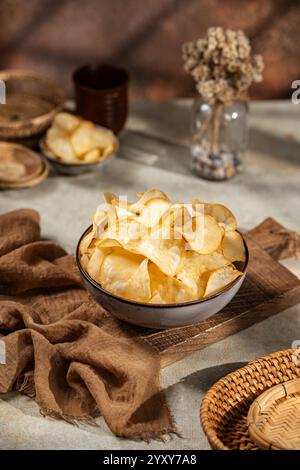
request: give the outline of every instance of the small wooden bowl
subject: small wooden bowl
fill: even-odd
[[[0,80],[4,81],[6,89],[6,104],[0,104],[0,138],[5,139],[18,139],[32,136],[43,132],[51,123],[56,113],[62,109],[64,104],[65,96],[63,89],[52,81],[30,72],[15,70],[8,70],[0,72]]]
[[[16,189],[34,186],[47,177],[49,169],[48,165],[44,159],[39,155],[31,150],[21,145],[7,142],[0,142],[0,189]]]

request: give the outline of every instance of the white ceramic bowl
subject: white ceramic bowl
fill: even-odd
[[[243,271],[243,275],[239,277],[219,292],[203,299],[177,304],[149,304],[128,300],[115,295],[102,288],[98,283],[91,278],[81,265],[79,247],[82,240],[92,228],[91,225],[83,234],[78,243],[76,253],[76,259],[80,274],[86,288],[91,293],[98,303],[102,306],[110,313],[123,321],[144,327],[159,329],[163,329],[190,325],[206,319],[222,310],[233,298],[240,288],[245,278],[249,259],[249,254],[247,245],[243,237],[246,255],[245,263],[239,268]]]
[[[101,160],[91,163],[68,163],[61,160],[56,159],[54,155],[49,152],[46,148],[45,143],[45,138],[43,137],[39,143],[40,150],[42,154],[54,169],[61,174],[73,176],[81,174],[90,172],[97,171],[102,168],[110,161],[115,157],[118,151],[119,145],[118,140],[119,139],[115,138],[115,147],[114,151],[103,160]]]

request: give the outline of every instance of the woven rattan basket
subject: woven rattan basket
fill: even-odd
[[[0,139],[19,139],[39,134],[43,132],[50,124],[56,113],[61,110],[64,104],[65,95],[63,89],[55,83],[45,78],[30,72],[17,70],[0,71],[0,79],[5,83],[6,93],[6,104],[0,104]]]
[[[247,417],[249,409],[252,403],[262,392],[275,385],[300,377],[300,363],[294,349],[276,352],[264,357],[251,362],[244,367],[226,376],[220,380],[208,391],[201,404],[200,415],[202,426],[212,448],[218,450],[258,450],[257,446],[251,439],[248,431],[247,422]]]

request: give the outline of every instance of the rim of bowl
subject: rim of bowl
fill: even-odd
[[[73,82],[78,89],[84,90],[90,93],[95,94],[103,94],[114,91],[119,90],[129,85],[130,79],[130,74],[128,70],[122,67],[112,66],[106,63],[100,63],[98,64],[85,64],[81,66],[74,70],[72,77]],[[107,88],[95,88],[81,83],[78,79],[78,74],[84,69],[94,69],[92,68],[98,69],[104,67],[114,69],[122,72],[126,78],[122,84],[115,86]]]
[[[217,297],[227,291],[232,287],[240,280],[242,276],[240,276],[233,281],[218,292],[205,298],[192,301],[177,303],[169,304],[160,304],[140,302],[127,299],[113,294],[105,289],[93,279],[89,275],[83,268],[80,261],[80,250],[79,250],[81,242],[85,235],[92,229],[93,225],[91,224],[83,233],[80,238],[77,244],[76,251],[76,261],[78,268],[80,272],[87,281],[97,289],[112,298],[126,303],[132,305],[145,307],[149,307],[157,309],[162,308],[171,308],[198,304],[203,303]],[[238,231],[242,237],[245,249],[246,258],[244,263],[243,270],[243,276],[247,272],[249,260],[249,250],[246,242],[244,237],[242,233]]]
[[[115,146],[113,152],[108,155],[104,160],[99,160],[95,162],[87,163],[70,163],[59,160],[54,157],[50,156],[45,149],[45,136],[42,137],[39,142],[39,146],[40,150],[44,156],[46,158],[51,162],[52,162],[66,168],[74,167],[79,168],[90,167],[95,166],[101,163],[103,163],[109,160],[115,156],[119,149],[119,143],[118,138],[117,138],[114,133],[115,142]],[[98,128],[108,130],[102,126],[95,125],[97,126]]]

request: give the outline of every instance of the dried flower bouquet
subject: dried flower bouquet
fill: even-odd
[[[196,83],[196,87],[201,97],[211,106],[212,110],[194,136],[194,140],[200,140],[205,133],[209,138],[207,152],[216,155],[219,151],[219,141],[220,127],[224,106],[228,106],[235,102],[248,99],[248,90],[252,83],[261,81],[264,66],[262,56],[252,54],[249,40],[241,30],[235,31],[218,27],[212,27],[208,29],[206,37],[201,38],[196,41],[183,44],[183,57],[185,70],[191,74]]]

